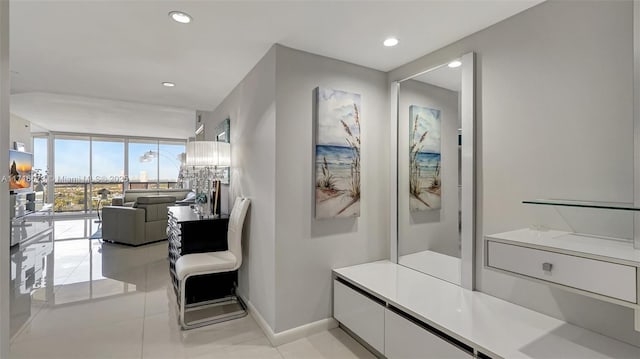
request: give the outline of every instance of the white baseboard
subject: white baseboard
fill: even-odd
[[[250,314],[256,321],[259,326],[263,331],[273,346],[276,347],[311,335],[320,332],[332,329],[338,327],[338,322],[332,318],[326,318],[321,320],[283,331],[276,334],[260,313],[250,301],[243,297],[242,298],[246,304]]]

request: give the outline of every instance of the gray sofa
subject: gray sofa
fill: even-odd
[[[134,246],[137,246],[167,239],[167,225],[168,207],[175,204],[176,198],[172,196],[160,195],[139,196],[131,207],[125,206],[107,206],[102,209],[102,239],[106,241]]]
[[[192,191],[189,189],[131,189],[129,190],[125,190],[123,197],[114,197],[112,200],[112,206],[124,206],[131,207],[135,204],[136,200],[140,197],[157,196],[171,196],[175,198],[175,201],[182,201]]]

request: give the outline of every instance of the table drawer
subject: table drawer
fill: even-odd
[[[384,313],[385,307],[377,302],[336,280],[334,280],[334,306],[333,310],[335,319],[344,325],[378,351],[384,354],[384,330],[385,332]]]
[[[636,267],[552,252],[492,241],[488,240],[487,245],[487,266],[546,281],[555,283],[637,304],[636,273]]]

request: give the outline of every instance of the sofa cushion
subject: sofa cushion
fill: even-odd
[[[157,196],[173,196],[177,200],[182,200],[192,190],[188,189],[132,189],[128,190],[125,190],[124,197],[124,203],[137,201],[138,197]]]
[[[144,196],[138,197],[137,201],[136,202],[138,206],[142,204],[155,204],[168,203],[172,203],[176,201],[176,198],[172,196],[158,195],[154,195],[150,196]]]
[[[143,197],[139,197],[134,206],[134,207],[144,209],[145,211],[145,221],[147,222],[160,221],[164,221],[166,224],[168,213],[168,206],[175,205],[175,197],[169,196],[147,196]]]

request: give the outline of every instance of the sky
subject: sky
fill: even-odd
[[[413,139],[410,139],[410,145],[415,142],[418,142],[420,138],[425,131],[430,131],[422,143],[423,147],[420,152],[441,153],[441,121],[440,110],[420,106],[412,105],[409,112],[410,119],[409,124],[411,132],[413,130],[414,122],[417,115],[418,117],[418,127]]]
[[[363,124],[363,118],[361,102],[361,95],[348,92],[318,87],[318,124],[317,145],[349,146],[345,139],[349,137],[340,121],[342,120],[347,124],[354,135],[359,136],[359,132],[354,120],[354,103],[357,105],[360,116],[360,123]]]
[[[93,140],[93,146],[91,152],[89,140],[64,139],[55,139],[55,175],[57,180],[63,178],[85,179],[92,175],[94,182],[103,179],[110,181],[116,181],[124,175],[125,160],[124,155],[124,142]],[[158,171],[158,161],[160,161],[160,181],[176,181],[180,165],[178,155],[186,150],[184,144],[178,145],[148,142],[144,143],[130,141],[129,146],[129,166],[130,180],[136,181],[143,177],[145,170],[148,181],[156,181]],[[46,168],[47,146],[47,139],[41,138],[35,138],[33,147],[34,157],[34,168]],[[160,154],[148,162],[140,163],[140,158],[146,151],[153,151]],[[89,169],[89,162],[90,152],[93,157],[93,175]]]

